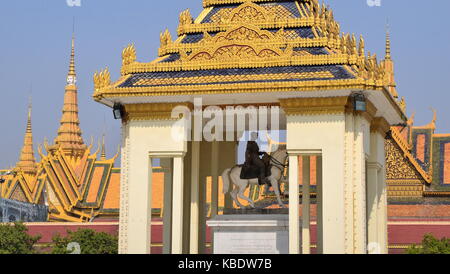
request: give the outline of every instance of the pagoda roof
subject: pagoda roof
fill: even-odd
[[[195,21],[188,10],[181,12],[177,39],[173,40],[168,29],[160,35],[161,45],[158,52],[160,58],[148,63],[138,62],[134,45],[129,45],[123,50],[121,76],[118,81],[112,82],[108,69],[94,75],[95,92],[93,97],[98,101],[107,98],[142,96],[165,96],[187,94],[211,93],[226,94],[231,93],[327,90],[382,90],[389,95],[386,71],[375,55],[365,54],[363,37],[357,42],[355,35],[341,34],[339,25],[334,19],[333,12],[324,5],[319,5],[318,0],[300,0],[296,1],[268,0],[203,0],[204,9]]]

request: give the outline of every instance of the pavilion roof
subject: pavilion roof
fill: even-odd
[[[108,69],[94,75],[95,90],[94,97],[97,101],[107,97],[136,96],[161,96],[178,94],[209,93],[229,93],[259,91],[284,91],[358,89],[377,90],[387,90],[388,81],[384,67],[377,60],[376,55],[365,54],[363,37],[357,42],[355,35],[341,34],[339,25],[334,19],[333,12],[324,5],[319,5],[318,0],[300,0],[296,1],[268,0],[203,0],[204,11],[194,20],[188,10],[181,12],[177,39],[173,40],[168,29],[160,35],[159,58],[149,63],[138,62],[134,45],[127,46],[122,53],[123,62],[120,79],[112,83]]]

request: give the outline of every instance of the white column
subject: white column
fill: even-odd
[[[345,206],[345,177],[344,170],[348,167],[346,162],[345,151],[345,118],[344,114],[328,115],[325,114],[309,115],[287,116],[287,146],[290,153],[297,151],[301,154],[307,154],[322,155],[323,162],[322,197],[323,243],[323,254],[338,254],[345,253],[345,233],[346,229],[345,220],[346,213]],[[296,168],[290,167],[291,172]],[[290,176],[290,180],[295,179]]]
[[[171,254],[171,250],[172,226],[172,183],[173,179],[172,170],[173,167],[171,158],[161,158],[161,166],[163,167],[164,177],[164,191],[163,198],[164,196],[163,205],[163,254]]]
[[[386,173],[385,168],[385,164],[379,172],[378,181],[379,200],[378,205],[378,238],[381,251],[382,254],[388,254],[388,213],[387,194]]]
[[[319,254],[323,254],[323,217],[322,210],[323,212],[322,203],[322,156],[317,156],[316,165],[316,187],[317,195],[316,199],[317,213],[317,252]]]
[[[310,178],[310,156],[302,156],[302,189],[303,193],[302,198],[302,254],[311,254],[310,239]]]
[[[191,175],[191,203],[190,208],[191,212],[190,221],[190,254],[199,254],[199,240],[200,206],[200,186],[199,188],[200,180],[199,176],[200,158],[200,142],[192,141],[192,159],[191,164],[192,168]]]
[[[173,170],[173,187],[172,226],[172,254],[182,254],[183,250],[183,214],[183,201],[184,187],[183,180],[184,170],[183,157],[179,156],[174,157]]]
[[[298,161],[298,155],[290,155],[289,158],[289,254],[300,254],[300,241],[299,212],[300,208],[299,203],[299,196],[298,167],[299,169]]]
[[[367,184],[367,213],[368,247],[368,254],[377,254],[381,251],[377,247],[379,242],[378,235],[378,204],[379,200],[378,193],[378,175],[380,167],[377,163],[370,162],[368,165]]]
[[[128,180],[129,170],[129,148],[130,150],[129,126],[127,123],[123,123],[122,126],[121,139],[122,137],[121,152],[121,160],[120,195],[119,225],[119,254],[128,254],[128,220],[129,220],[128,216],[129,208],[128,209],[129,201],[129,184]]]
[[[131,150],[132,165],[130,165],[129,186],[129,208],[128,231],[128,254],[149,254],[151,245],[151,217],[152,195],[152,169],[149,155],[143,150],[136,147],[132,147]]]
[[[211,184],[212,182],[211,193],[211,218],[215,217],[218,213],[218,197],[219,199],[218,179],[219,173],[218,175],[219,163],[219,144],[216,140],[212,143],[212,147],[211,154],[212,152],[211,165],[211,175],[212,179]]]
[[[368,168],[368,184],[367,188],[368,194],[367,212],[368,216],[368,240],[369,253],[377,253],[386,254],[388,253],[387,230],[387,189],[385,177],[385,140],[383,134],[377,130],[371,131],[370,152],[371,150]]]

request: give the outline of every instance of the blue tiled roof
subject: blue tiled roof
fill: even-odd
[[[234,8],[238,7],[240,5],[236,4],[234,5],[227,5],[215,6],[207,15],[203,20],[201,23],[211,23],[212,21],[211,17],[218,13],[221,9]]]
[[[263,7],[278,6],[276,5],[281,6],[285,8],[290,12],[293,17],[301,17],[301,15],[295,2],[296,1],[286,1],[284,2],[277,2],[259,3],[259,5]],[[211,23],[212,21],[212,17],[216,14],[221,10],[223,9],[234,8],[238,7],[240,4],[233,4],[231,5],[218,5],[214,6],[212,10],[206,16],[201,23]]]
[[[292,13],[293,16],[296,17],[301,17],[297,6],[295,2],[296,1],[290,1],[288,2],[277,2],[263,3],[259,5],[262,6],[274,6],[278,5],[282,6]]]
[[[319,47],[309,48],[298,47],[293,49],[295,50],[293,51],[306,51],[311,54],[316,55],[329,55],[329,52],[324,48],[317,48]]]
[[[248,83],[282,82],[291,81],[302,81],[325,80],[354,79],[355,77],[342,66],[336,65],[329,65],[325,66],[300,66],[278,67],[259,68],[237,69],[221,69],[207,70],[189,71],[167,72],[153,72],[133,74],[133,75],[118,87],[135,87],[166,86],[170,86],[185,85],[183,84],[156,84],[138,85],[140,86],[134,85],[141,80],[154,80],[180,78],[185,78],[187,82],[189,78],[193,78],[189,85],[225,84]],[[278,74],[287,74],[285,75],[299,73],[324,72],[329,71],[333,76],[329,78],[298,78],[286,77],[286,79],[248,80],[244,78],[239,78],[239,76],[244,75]],[[215,82],[212,80],[205,83],[195,83],[195,77],[201,77],[203,76],[237,76],[236,81],[228,82]]]
[[[161,63],[171,62],[176,61],[180,59],[180,55],[177,53],[173,54],[170,54],[169,57],[161,61]]]
[[[288,33],[288,37],[291,36],[292,39],[300,37],[301,38],[313,38],[315,37],[312,31],[311,27],[301,27],[297,28],[288,28],[284,29],[285,33]],[[269,29],[270,32],[275,33],[279,31],[281,29]],[[290,33],[294,33],[294,35],[290,35],[289,34]]]
[[[200,33],[196,34],[190,34],[186,35],[186,37],[180,42],[184,44],[189,43],[196,43],[203,39],[204,35],[203,33]]]

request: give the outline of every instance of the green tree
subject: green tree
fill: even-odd
[[[444,238],[440,239],[440,240],[436,238],[432,235],[430,234],[426,234],[428,235],[425,235],[421,246],[413,245],[407,249],[406,253],[409,254],[450,254],[450,239]]]
[[[68,254],[77,253],[77,246],[79,246],[79,254],[118,254],[118,237],[102,232],[97,232],[91,229],[80,229],[75,232],[69,231],[67,237],[62,237],[59,235],[53,236],[53,242],[54,246],[52,252],[54,254]]]
[[[33,254],[38,253],[34,247],[35,244],[40,240],[41,236],[31,236],[27,233],[28,231],[27,227],[22,223],[16,223],[12,224],[0,224],[0,254]]]

